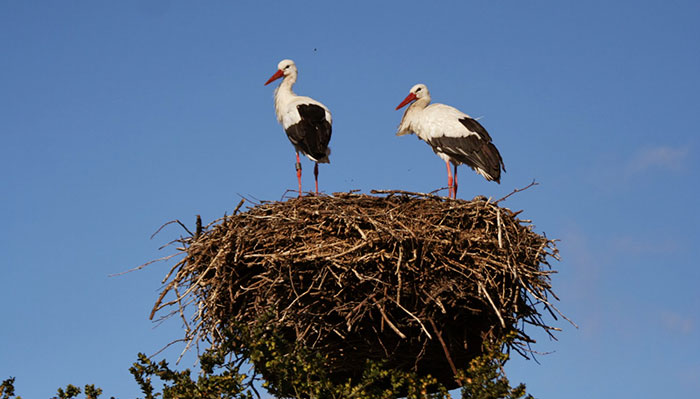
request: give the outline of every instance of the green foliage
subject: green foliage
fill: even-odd
[[[71,384],[68,384],[64,392],[64,389],[60,388],[58,390],[57,394],[58,394],[57,398],[60,399],[71,399],[75,398],[81,393],[81,389]],[[56,397],[52,398],[56,399]]]
[[[240,355],[254,364],[256,372],[262,375],[264,381],[263,386],[271,393],[279,398],[312,398],[317,399],[368,398],[387,399],[399,397],[410,399],[443,399],[450,398],[446,388],[430,376],[420,376],[415,373],[387,368],[380,362],[366,362],[361,378],[334,384],[329,377],[322,357],[286,340],[263,319],[256,327],[241,327],[232,329],[232,333],[224,340],[225,344],[219,349],[224,352],[232,352],[235,347]],[[524,383],[512,389],[502,367],[510,356],[502,350],[516,338],[514,333],[500,341],[486,344],[482,355],[471,361],[468,367],[458,371],[457,377],[462,383],[462,399],[491,399],[502,398],[506,399],[533,398],[526,395]]]
[[[81,393],[81,389],[71,384],[67,385],[65,390],[60,387],[57,392],[57,396],[51,399],[77,399],[78,395]],[[102,389],[90,384],[84,386],[85,399],[98,399],[102,393]]]
[[[459,370],[459,378],[463,382],[462,393],[462,399],[517,399],[521,398],[532,399],[532,395],[526,394],[526,388],[524,384],[520,384],[513,389],[503,370],[503,366],[509,358],[509,354],[502,350],[506,343],[511,342],[515,337],[515,333],[513,332],[500,341],[495,343],[485,342],[484,347],[483,354],[471,361],[469,367],[465,370]]]
[[[171,370],[165,360],[155,363],[143,354],[138,354],[138,361],[129,369],[145,395],[145,399],[153,399],[160,396],[164,399],[191,398],[211,399],[215,398],[228,399],[252,399],[253,395],[248,388],[253,382],[244,374],[240,373],[239,368],[232,362],[225,362],[225,354],[219,350],[215,351],[209,351],[200,357],[202,368],[202,374],[196,379],[192,379],[190,370],[178,371]],[[164,383],[162,393],[154,393],[152,382],[153,377],[157,377]]]
[[[322,357],[286,340],[263,321],[253,328],[241,327],[227,337],[226,344],[232,348],[243,348],[243,356],[249,359],[255,366],[256,371],[262,375],[264,380],[263,386],[271,393],[279,398],[303,398],[326,399],[355,398],[370,398],[387,399],[397,397],[400,393],[410,399],[427,398],[445,398],[449,397],[445,388],[437,385],[435,380],[429,376],[418,376],[414,373],[388,369],[375,362],[366,362],[361,379],[355,381],[349,380],[341,384],[333,383],[329,377]],[[429,390],[437,393],[425,395]]]
[[[59,388],[57,392],[57,397],[51,399],[77,399],[77,396],[81,393],[81,389],[73,385],[69,384],[65,390]],[[90,384],[84,386],[85,399],[98,399],[102,393],[102,389]]]
[[[183,371],[172,370],[166,361],[154,362],[141,353],[130,371],[147,399],[252,399],[254,376],[248,376],[239,369],[246,359],[254,364],[257,372],[264,377],[263,386],[278,398],[344,399],[350,398],[367,399],[391,399],[399,397],[410,399],[446,399],[450,397],[446,389],[430,376],[419,376],[414,373],[389,369],[379,362],[366,362],[361,378],[334,384],[330,379],[321,357],[285,340],[281,335],[261,323],[258,327],[237,329],[237,334],[231,333],[220,347],[209,350],[199,357],[202,371],[195,379],[188,368]],[[509,334],[503,340],[485,344],[484,353],[470,362],[469,366],[458,371],[458,377],[462,384],[461,399],[533,399],[526,392],[524,383],[512,388],[503,370],[503,366],[510,356],[502,350],[515,338]],[[9,378],[0,385],[0,399],[22,399],[14,396],[14,378]],[[76,399],[81,392],[80,388],[69,384],[65,389],[59,388],[55,399]],[[98,399],[103,390],[87,384],[84,388],[85,399]],[[154,380],[163,382],[162,390],[158,392],[153,386]]]
[[[15,378],[10,378],[5,380],[4,380],[0,386],[0,399],[23,399],[19,396],[14,396],[14,384]],[[51,399],[76,399],[78,395],[82,392],[80,388],[70,384],[66,386],[65,390],[62,388],[58,388],[57,393],[58,394]],[[91,384],[84,386],[85,399],[98,399],[103,390]]]
[[[95,386],[91,384],[89,385],[85,385],[85,393],[86,399],[97,399],[102,393],[102,389],[100,388],[95,387]]]
[[[15,377],[11,377],[1,382],[0,387],[0,399],[10,399],[14,397],[16,399],[21,399],[21,397],[15,395],[14,391],[15,391],[14,385]]]

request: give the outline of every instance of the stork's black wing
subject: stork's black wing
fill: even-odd
[[[463,126],[471,132],[476,133],[481,139],[486,141],[491,142],[492,140],[490,136],[486,130],[476,119],[467,117],[459,119]]]
[[[285,130],[289,139],[298,150],[318,161],[326,157],[328,146],[332,132],[332,125],[326,118],[326,113],[324,108],[318,105],[312,104],[301,104],[297,106],[297,110],[301,118],[299,122],[290,126]]]
[[[432,138],[428,142],[436,153],[443,153],[459,163],[465,164],[474,169],[478,168],[485,172],[487,179],[499,182],[500,178],[501,170],[505,171],[505,167],[501,156],[498,150],[492,142],[491,144],[491,138],[486,130],[475,120],[471,118],[463,118],[459,120],[472,134],[460,137],[453,137],[443,136]]]

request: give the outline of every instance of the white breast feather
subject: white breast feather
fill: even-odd
[[[471,135],[476,135],[476,133],[469,131],[459,120],[463,118],[469,118],[468,115],[450,106],[435,103],[430,105],[423,110],[421,116],[418,121],[419,126],[415,130],[421,130],[421,133],[416,132],[422,139],[427,140],[432,138],[445,136],[448,137],[465,137]]]

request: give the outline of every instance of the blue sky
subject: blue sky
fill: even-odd
[[[177,218],[192,226],[196,213],[209,221],[231,212],[242,196],[275,201],[296,185],[293,150],[274,116],[271,86],[263,86],[283,57],[295,60],[300,72],[295,92],[322,100],[334,115],[331,164],[320,166],[320,189],[326,192],[379,189],[430,191],[445,186],[444,163],[414,136],[394,136],[402,112],[393,110],[415,83],[427,83],[434,101],[450,104],[481,120],[501,152],[508,170],[499,186],[461,167],[459,197],[482,195],[498,198],[536,178],[540,185],[508,199],[504,204],[533,220],[537,231],[558,239],[562,258],[554,282],[559,308],[580,326],[579,330],[562,321],[556,343],[538,335],[539,364],[516,358],[506,368],[512,381],[523,381],[536,397],[692,397],[700,388],[700,272],[697,266],[699,172],[697,112],[700,107],[699,4],[689,1],[562,1],[240,2],[96,2],[6,1],[0,3],[0,246],[2,325],[0,329],[0,379],[15,375],[17,392],[27,398],[50,397],[60,385],[93,383],[121,399],[141,395],[127,370],[139,351],[153,353],[183,333],[176,320],[155,328],[147,318],[168,265],[160,264],[119,277],[107,277],[165,254],[158,247],[181,233],[172,227],[151,241],[149,237],[162,223]],[[312,163],[303,159],[305,190],[313,188]],[[161,355],[174,362],[182,348],[172,348]],[[180,366],[192,366],[191,354]]]

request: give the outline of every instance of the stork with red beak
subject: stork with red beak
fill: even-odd
[[[418,84],[412,87],[408,95],[396,108],[397,110],[411,103],[405,112],[397,132],[398,136],[414,133],[422,140],[429,144],[437,155],[446,162],[448,178],[449,197],[456,198],[457,192],[457,165],[466,164],[489,181],[500,183],[501,170],[505,171],[505,167],[502,159],[489,134],[478,121],[450,106],[438,103],[430,104],[431,99],[427,86],[423,84]],[[450,169],[450,162],[454,167],[454,177]]]
[[[328,146],[332,131],[332,119],[330,111],[321,103],[308,97],[296,95],[291,89],[297,78],[297,69],[295,64],[292,60],[284,59],[278,65],[278,71],[264,84],[266,85],[280,78],[284,78],[275,91],[274,100],[277,119],[284,129],[296,152],[296,168],[298,183],[299,196],[301,196],[301,165],[299,157],[299,151],[315,163],[314,172],[316,193],[318,193],[318,163],[329,163],[330,148]]]

